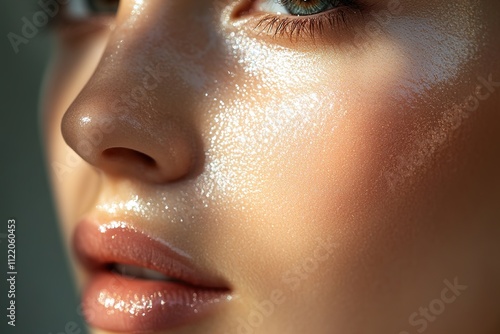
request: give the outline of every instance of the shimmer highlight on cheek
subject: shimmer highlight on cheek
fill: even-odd
[[[388,33],[400,44],[403,55],[408,61],[407,65],[408,87],[415,94],[425,94],[436,85],[445,84],[447,85],[457,80],[463,80],[464,70],[469,67],[480,57],[481,46],[485,43],[485,34],[479,7],[465,3],[447,3],[435,8],[436,15],[418,18],[410,17],[395,18],[395,24],[388,26]]]
[[[335,69],[315,66],[315,56],[294,51],[283,47],[270,45],[242,33],[234,32],[225,41],[230,57],[225,61],[230,72],[226,87],[205,94],[208,101],[215,101],[214,108],[210,108],[210,127],[204,136],[208,139],[206,181],[201,183],[211,187],[218,187],[225,197],[237,200],[244,199],[251,192],[258,192],[264,182],[268,180],[275,168],[289,168],[283,162],[287,157],[292,161],[297,155],[308,154],[298,147],[306,141],[314,142],[322,139],[317,133],[333,131],[337,123],[345,114],[345,110],[339,100],[341,92],[334,89],[338,83],[333,80],[325,84],[324,77],[334,78]],[[207,189],[204,193],[214,193]]]

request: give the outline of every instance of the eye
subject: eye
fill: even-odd
[[[108,14],[116,14],[119,6],[120,0],[70,0],[66,6],[64,13],[67,19],[74,19],[79,20],[88,18],[97,15]]]
[[[119,8],[120,0],[66,0],[58,14],[50,21],[49,28],[60,36],[72,40],[77,40],[75,38],[110,27]]]
[[[259,10],[281,14],[286,14],[296,16],[305,16],[317,14],[345,5],[347,1],[333,0],[263,0],[260,6]]]
[[[313,38],[317,37],[326,38],[334,38],[339,39],[339,36],[346,35],[346,28],[351,28],[355,23],[356,19],[361,18],[365,8],[361,0],[253,0],[251,7],[245,11],[246,15],[253,15],[253,17],[261,16],[254,28],[259,34],[263,33],[268,34],[275,38],[285,36],[289,37],[296,40],[306,38]]]

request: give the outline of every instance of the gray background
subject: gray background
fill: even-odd
[[[49,31],[41,31],[26,45],[20,45],[20,52],[16,55],[6,35],[10,32],[21,33],[23,15],[31,20],[32,14],[41,9],[35,0],[0,0],[0,133],[1,137],[0,178],[0,261],[1,265],[0,296],[0,333],[39,334],[70,334],[64,327],[70,322],[76,322],[81,332],[77,331],[72,334],[87,333],[77,311],[78,305],[77,298],[68,269],[67,260],[61,242],[47,178],[40,137],[37,105],[38,93],[51,44]],[[7,244],[5,237],[9,218],[16,218],[16,255],[18,275],[16,285],[16,328],[7,325],[7,286],[6,282]]]

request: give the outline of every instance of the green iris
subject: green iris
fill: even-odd
[[[338,4],[338,0],[278,0],[287,10],[291,15],[300,16],[304,16],[317,14],[336,7]]]

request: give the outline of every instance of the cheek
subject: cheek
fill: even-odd
[[[410,120],[417,117],[413,112],[402,119],[401,106],[394,91],[401,83],[404,64],[400,51],[389,52],[382,46],[358,60],[338,59],[327,53],[310,54],[296,53],[283,48],[270,47],[241,38],[235,42],[236,48],[229,44],[234,53],[236,66],[231,81],[224,91],[208,98],[217,102],[209,115],[204,136],[207,140],[207,171],[203,185],[210,193],[214,191],[232,207],[250,213],[248,220],[266,230],[270,220],[283,229],[296,228],[296,233],[301,233],[305,226],[319,235],[331,227],[332,213],[342,222],[354,211],[364,206],[363,213],[373,209],[373,205],[367,206],[374,188],[381,192],[388,191],[387,183],[381,183],[384,164],[393,152],[391,148],[408,139],[408,133],[417,128]],[[388,41],[376,45],[392,46]],[[262,233],[263,238],[274,235]]]
[[[219,99],[220,106],[212,113],[206,135],[210,143],[207,157],[208,169],[206,187],[214,180],[217,194],[242,215],[241,224],[235,225],[230,235],[245,235],[245,243],[256,245],[242,262],[253,263],[256,252],[273,250],[276,259],[267,263],[270,274],[278,283],[287,268],[293,268],[296,261],[313,252],[318,241],[330,236],[340,249],[328,272],[337,278],[339,285],[357,279],[360,285],[366,284],[363,275],[370,279],[391,269],[390,259],[411,257],[409,245],[425,245],[429,240],[441,236],[433,234],[439,229],[445,235],[446,226],[432,226],[428,223],[435,221],[430,212],[445,201],[438,204],[441,196],[448,196],[445,183],[455,183],[461,179],[459,172],[451,177],[448,172],[456,162],[463,144],[464,133],[455,130],[449,111],[460,99],[474,91],[476,75],[472,60],[477,56],[473,51],[477,46],[467,43],[477,39],[476,34],[468,30],[465,35],[447,40],[442,48],[432,48],[442,36],[435,22],[415,22],[415,24],[394,24],[391,38],[382,36],[367,49],[358,51],[357,57],[341,59],[330,54],[320,54],[306,59],[300,54],[241,41],[235,43],[246,47],[236,55],[242,73]],[[327,275],[323,270],[310,276],[319,281]],[[363,263],[367,258],[376,259],[371,265]],[[436,282],[440,281],[447,273],[438,273]],[[332,293],[338,293],[338,285],[332,284]],[[426,263],[419,263],[420,269],[426,268]],[[439,178],[449,176],[447,182]]]

